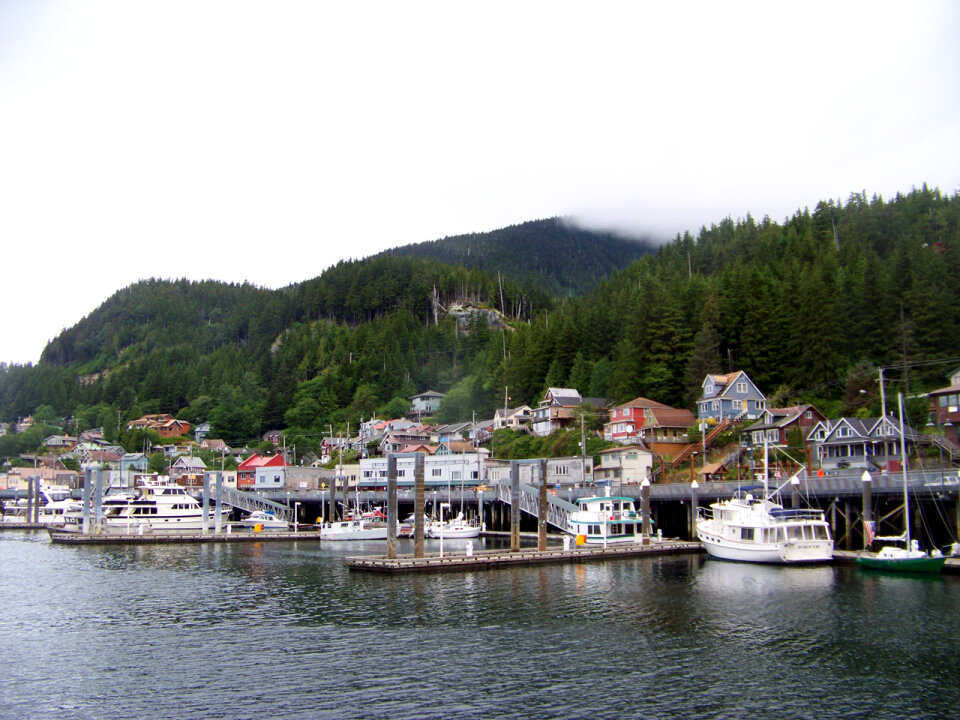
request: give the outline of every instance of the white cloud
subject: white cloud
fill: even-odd
[[[954,3],[825,3],[525,3],[22,2],[0,5],[0,90],[6,101],[0,120],[0,224],[7,296],[26,300],[2,315],[0,360],[36,360],[45,341],[92,310],[117,289],[148,276],[242,280],[273,287],[309,278],[344,257],[362,257],[388,247],[560,214],[598,225],[668,237],[729,216],[785,217],[801,207],[861,190],[889,195],[926,181],[950,193],[958,189],[958,51],[950,35],[959,14]]]

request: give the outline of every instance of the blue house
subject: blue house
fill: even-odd
[[[702,384],[702,393],[697,402],[698,419],[711,424],[728,420],[758,419],[766,408],[766,397],[742,370],[727,374],[708,374]]]

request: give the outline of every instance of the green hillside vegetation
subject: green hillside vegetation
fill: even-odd
[[[167,412],[193,422],[211,420],[216,435],[233,444],[251,442],[267,429],[284,429],[300,449],[316,443],[322,433],[352,429],[361,418],[395,416],[406,409],[410,395],[429,389],[448,393],[437,418],[446,421],[491,417],[509,387],[510,405],[535,404],[548,386],[576,387],[583,395],[624,401],[640,395],[691,409],[705,373],[742,369],[768,394],[771,406],[811,401],[830,415],[878,410],[876,366],[911,365],[910,371],[890,370],[886,377],[910,392],[942,386],[960,350],[960,198],[924,187],[888,201],[854,194],[845,202],[827,201],[784,220],[727,219],[676,240],[620,268],[582,297],[559,299],[514,274],[506,275],[507,266],[537,267],[525,252],[545,253],[537,243],[518,241],[511,254],[482,268],[391,254],[338,264],[313,280],[276,291],[224,283],[150,280],[124,289],[49,344],[37,366],[0,366],[0,418],[8,422],[48,405],[58,416],[75,416],[81,428],[103,425],[107,429],[148,412]],[[480,307],[504,310],[511,329],[502,332],[475,318],[466,328],[439,310],[465,298]],[[572,251],[567,259],[557,252],[554,261],[575,266],[580,256]]]
[[[655,247],[651,242],[627,239],[613,234],[580,228],[559,218],[532,221],[490,232],[449,237],[438,240],[413,244],[385,251],[382,255],[419,257],[481,270],[496,268],[507,276],[538,287],[555,297],[580,295],[607,279],[612,272],[653,251]]]

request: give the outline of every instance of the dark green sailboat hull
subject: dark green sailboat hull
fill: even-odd
[[[872,557],[868,556],[859,556],[857,560],[859,567],[866,569],[898,572],[921,573],[939,573],[944,565],[946,557],[928,557],[897,559]]]

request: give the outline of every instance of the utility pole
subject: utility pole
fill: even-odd
[[[581,412],[581,482],[586,482],[585,473],[585,417]]]

